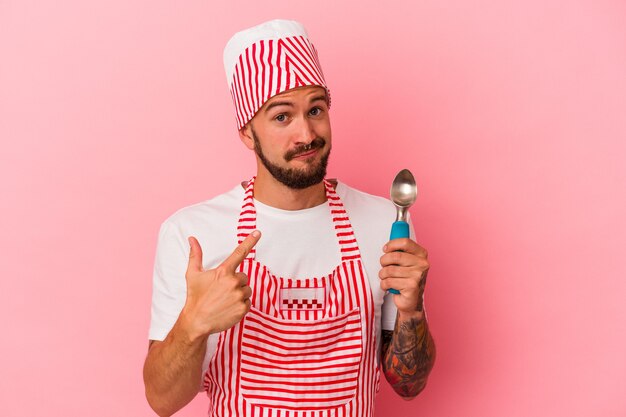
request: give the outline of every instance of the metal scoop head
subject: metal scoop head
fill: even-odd
[[[390,197],[397,209],[397,216],[396,221],[402,221],[406,222],[406,214],[409,207],[415,202],[418,192],[415,179],[411,172],[407,169],[402,169],[396,176],[392,184],[390,191]]]

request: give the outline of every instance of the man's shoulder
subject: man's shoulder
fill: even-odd
[[[395,208],[393,204],[389,199],[363,191],[348,185],[338,180],[336,190],[343,201],[346,208],[361,211],[385,215],[391,213],[392,216],[395,212]]]

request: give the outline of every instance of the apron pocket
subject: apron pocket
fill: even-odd
[[[243,322],[240,362],[240,384],[241,392],[246,401],[256,406],[288,410],[324,410],[339,407],[355,398],[359,375],[359,367],[363,353],[361,319],[359,307],[343,315],[314,321],[288,321],[268,315],[252,307]]]

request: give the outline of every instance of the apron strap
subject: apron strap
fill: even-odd
[[[360,253],[350,220],[341,200],[337,194],[333,186],[328,180],[324,179],[325,190],[334,225],[338,242],[341,252],[342,262],[360,258]],[[254,182],[256,177],[252,177],[249,181],[244,193],[244,198],[238,222],[237,231],[238,244],[241,244],[246,237],[256,228],[256,209],[254,205]],[[254,259],[256,254],[255,247],[248,254],[246,259]]]
[[[238,244],[241,244],[246,237],[253,231],[256,229],[256,209],[254,205],[253,188],[254,182],[256,177],[253,177],[248,183],[244,193],[244,197],[237,227],[237,234]],[[253,247],[245,259],[255,259],[256,249]]]
[[[325,179],[324,181],[327,198],[333,219],[334,226],[337,238],[341,251],[342,262],[360,258],[360,253],[351,223],[342,202],[331,183]]]

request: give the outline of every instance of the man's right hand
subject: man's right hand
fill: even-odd
[[[254,231],[233,251],[231,255],[216,268],[204,271],[202,265],[202,248],[195,237],[189,237],[190,249],[190,256],[186,274],[187,290],[187,299],[181,314],[186,331],[191,341],[199,337],[204,337],[230,328],[240,321],[250,308],[250,298],[252,291],[248,284],[248,277],[245,273],[237,272],[237,268],[260,239],[261,235],[259,231]]]

